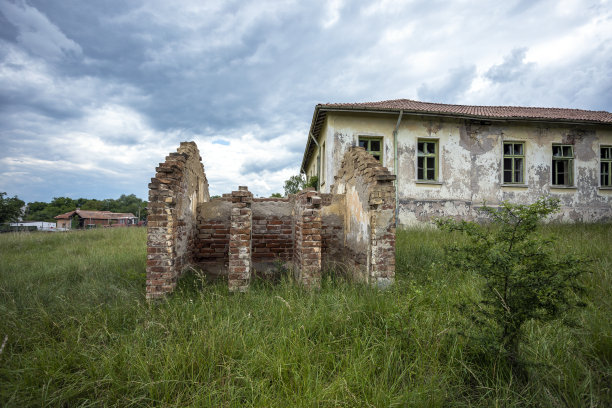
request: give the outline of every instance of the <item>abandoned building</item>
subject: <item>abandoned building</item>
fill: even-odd
[[[108,211],[98,211],[82,210],[78,207],[77,209],[54,217],[57,221],[57,228],[67,229],[78,228],[82,229],[86,228],[103,227],[128,226],[136,225],[138,222],[138,218],[131,213],[115,213]]]
[[[301,173],[318,178],[318,187],[284,198],[254,198],[246,186],[216,199],[210,199],[207,180],[197,147],[194,142],[184,142],[158,166],[149,186],[147,264],[147,299],[159,298],[174,290],[179,276],[187,266],[199,267],[206,275],[227,277],[229,289],[238,292],[247,291],[252,274],[278,269],[279,264],[289,266],[296,280],[307,287],[319,287],[322,268],[340,268],[355,279],[379,287],[390,285],[395,279],[395,229],[397,224],[412,225],[431,221],[432,217],[447,216],[468,219],[475,217],[477,208],[484,203],[492,207],[501,202],[530,203],[545,195],[559,198],[563,209],[555,218],[562,221],[604,221],[612,219],[612,113],[567,109],[467,106],[426,103],[403,99],[371,103],[316,105],[301,166]]]
[[[146,295],[148,299],[160,298],[174,290],[179,276],[189,266],[197,267],[210,276],[225,275],[230,291],[242,292],[247,290],[253,274],[278,269],[279,264],[287,265],[299,283],[310,288],[320,286],[322,268],[341,268],[355,279],[379,287],[386,287],[395,280],[395,201],[393,185],[395,178],[381,163],[363,149],[358,147],[347,149],[338,168],[336,181],[328,193],[322,193],[309,189],[285,198],[256,198],[243,186],[220,198],[210,199],[208,184],[197,146],[192,142],[182,142],[176,153],[171,153],[156,169],[156,173],[149,186],[147,237],[147,268]]]
[[[612,113],[602,111],[517,107],[473,106],[438,104],[401,99],[373,103],[321,104],[315,107],[300,171],[309,177],[317,176],[321,193],[330,193],[345,154],[352,146],[362,146],[377,160],[398,176],[393,189],[397,201],[396,216],[400,225],[412,225],[430,221],[433,216],[451,216],[469,219],[475,216],[475,209],[484,202],[493,206],[502,201],[517,203],[531,203],[543,195],[558,197],[563,208],[556,218],[562,221],[603,221],[612,219]]]

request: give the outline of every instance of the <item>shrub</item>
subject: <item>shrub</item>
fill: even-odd
[[[576,279],[585,271],[586,261],[569,254],[555,254],[552,249],[553,239],[544,237],[536,231],[540,220],[559,210],[559,199],[542,198],[530,205],[522,205],[503,202],[499,208],[483,206],[481,210],[490,221],[482,224],[448,219],[436,219],[437,226],[446,231],[460,231],[469,238],[462,245],[452,244],[446,248],[448,266],[474,272],[485,279],[481,292],[481,299],[468,308],[472,320],[480,330],[476,338],[485,341],[486,345],[505,356],[516,374],[525,374],[519,359],[519,345],[523,337],[523,325],[529,320],[542,321],[556,319],[569,309],[581,304],[576,294],[583,290]]]

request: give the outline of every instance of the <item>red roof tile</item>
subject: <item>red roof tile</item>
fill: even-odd
[[[131,213],[113,213],[109,211],[98,211],[82,210],[78,210],[72,211],[59,215],[53,218],[60,219],[68,219],[76,213],[79,217],[87,219],[95,219],[112,220],[122,218],[137,218]]]
[[[466,116],[487,119],[515,119],[567,121],[606,123],[612,123],[612,113],[605,111],[593,111],[577,109],[505,106],[481,106],[444,104],[423,102],[406,99],[399,99],[376,102],[319,104],[317,108],[324,110],[328,109],[333,110],[337,109],[386,111],[391,110],[403,110],[408,112]]]

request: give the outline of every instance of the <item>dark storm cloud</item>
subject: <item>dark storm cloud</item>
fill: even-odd
[[[442,103],[453,103],[462,97],[466,90],[470,88],[472,82],[476,76],[476,66],[466,66],[451,69],[445,77],[437,81],[422,84],[417,90],[418,98],[421,100]]]
[[[40,199],[69,193],[74,185],[101,199],[110,191],[144,192],[154,166],[183,139],[198,141],[213,190],[224,193],[245,182],[261,195],[280,190],[283,180],[297,173],[315,103],[358,102],[408,97],[450,103],[542,105],[611,110],[611,13],[604,3],[573,4],[552,1],[478,2],[473,4],[424,1],[205,1],[90,1],[0,0],[0,191]],[[97,190],[80,184],[73,179],[74,172],[96,179]],[[555,47],[566,54],[559,58],[547,51]]]

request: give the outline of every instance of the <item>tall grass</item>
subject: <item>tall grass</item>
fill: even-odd
[[[192,273],[181,280],[177,292],[165,301],[148,304],[144,299],[145,259],[145,233],[139,229],[98,230],[60,234],[2,234],[0,240],[0,339],[8,335],[7,345],[0,357],[0,406],[9,406],[365,406],[611,406],[612,339],[610,290],[612,286],[612,227],[608,225],[547,226],[546,231],[560,235],[559,251],[574,251],[593,258],[592,271],[584,282],[589,288],[588,307],[567,318],[576,323],[570,328],[559,323],[529,326],[526,347],[521,351],[535,363],[529,367],[529,383],[517,383],[496,358],[482,359],[466,339],[456,333],[457,322],[465,320],[455,306],[463,299],[477,295],[479,282],[468,274],[451,274],[442,267],[443,244],[462,238],[432,230],[399,231],[397,245],[397,284],[387,292],[353,284],[328,274],[320,291],[306,292],[285,278],[277,285],[256,281],[248,294],[230,295],[224,283],[208,284]]]

